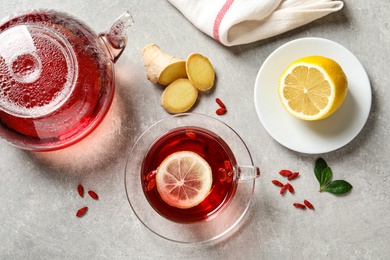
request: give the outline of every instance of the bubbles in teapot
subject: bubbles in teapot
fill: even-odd
[[[27,116],[35,116],[45,114],[51,112],[56,106],[60,104],[65,96],[70,93],[73,82],[70,80],[73,74],[72,68],[73,66],[72,62],[69,58],[65,51],[69,52],[54,39],[48,37],[42,32],[33,27],[23,26],[12,28],[12,33],[24,32],[23,38],[28,36],[29,45],[18,48],[11,56],[1,55],[6,58],[1,60],[2,66],[2,71],[6,76],[3,77],[2,84],[11,86],[5,92],[2,86],[3,91],[0,99],[1,105],[10,109],[16,114]],[[8,45],[8,42],[1,41],[3,45]],[[17,35],[12,38],[14,40]]]
[[[113,79],[111,63],[104,59],[102,51],[98,51],[100,46],[95,35],[80,23],[65,14],[49,11],[37,11],[23,15],[0,26],[0,124],[17,133],[35,138],[52,140],[65,138],[85,128],[100,112],[101,106],[100,100],[105,100],[110,90]],[[16,49],[15,41],[21,43]]]

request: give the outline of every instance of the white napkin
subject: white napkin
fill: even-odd
[[[230,46],[248,43],[274,36],[298,27],[336,11],[340,10],[343,6],[343,1],[321,0],[167,0],[173,5],[190,21],[203,32],[225,45]]]

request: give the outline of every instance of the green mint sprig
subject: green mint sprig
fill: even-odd
[[[325,191],[336,195],[339,195],[347,193],[352,189],[352,185],[346,181],[344,180],[337,180],[331,181],[333,174],[331,169],[327,164],[323,158],[318,158],[315,163],[315,165],[314,172],[316,177],[320,184],[320,188],[319,191],[321,192]]]

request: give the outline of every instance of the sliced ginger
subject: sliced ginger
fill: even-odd
[[[161,97],[161,103],[164,109],[170,113],[180,113],[188,111],[195,103],[198,97],[198,90],[203,91],[209,90],[213,87],[215,78],[215,73],[212,65],[208,58],[198,53],[190,54],[186,60],[181,59],[168,54],[162,50],[155,44],[149,44],[142,49],[142,54],[147,77],[151,82],[167,86]]]
[[[164,86],[168,86],[170,84],[174,81],[180,78],[187,78],[186,67],[186,63],[184,60],[180,60],[170,64],[161,71],[159,78],[159,83]]]
[[[142,49],[142,54],[146,71],[147,77],[151,82],[155,83],[159,83],[164,86],[167,86],[174,81],[179,78],[187,78],[186,68],[185,66],[186,62],[182,59],[172,56],[160,49],[160,47],[155,44],[149,44]]]
[[[164,109],[168,112],[173,114],[186,112],[194,105],[197,99],[198,95],[198,89],[194,87],[188,79],[177,79],[168,86],[163,92],[161,99],[161,104]]]
[[[210,89],[213,87],[215,78],[215,73],[212,65],[208,58],[198,53],[193,53],[188,56],[186,63],[186,67],[187,75],[192,84],[201,91],[205,91]]]

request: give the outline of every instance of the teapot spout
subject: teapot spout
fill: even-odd
[[[106,48],[108,54],[112,61],[115,63],[122,53],[127,43],[127,37],[126,32],[127,28],[131,26],[134,22],[134,21],[129,11],[127,11],[117,18],[117,19],[111,27],[107,33],[103,33],[98,36],[103,42]]]

